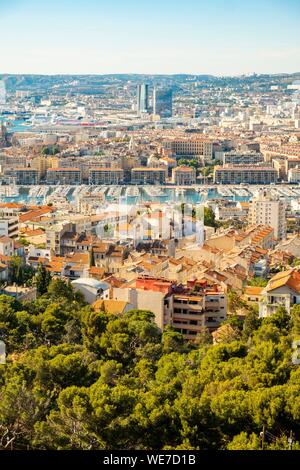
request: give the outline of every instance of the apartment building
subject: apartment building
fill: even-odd
[[[187,166],[181,166],[174,168],[172,171],[172,182],[177,185],[191,185],[196,183],[196,171],[194,168]]]
[[[290,143],[291,144],[276,145],[278,144],[267,143],[269,144],[263,144],[260,146],[260,150],[263,154],[266,161],[271,161],[275,158],[280,157],[284,157],[288,159],[298,159],[300,156],[300,147],[299,145]]]
[[[69,157],[63,157],[59,158],[56,165],[52,165],[52,168],[56,167],[63,168],[76,168],[81,170],[81,176],[82,182],[87,183],[89,182],[89,173],[90,169],[99,167],[99,160],[92,156],[87,155],[83,155],[79,158],[75,156]],[[109,167],[113,166],[111,161],[110,163],[101,161],[101,166],[105,167]]]
[[[14,239],[6,236],[0,236],[0,255],[6,256],[10,257],[14,255]]]
[[[114,273],[118,273],[121,269],[123,267],[124,261],[127,257],[129,253],[127,246],[116,245],[108,243],[97,242],[93,244],[92,250],[96,268],[97,267],[104,268],[105,272]]]
[[[261,291],[261,299],[259,305],[259,317],[267,317],[275,313],[279,306],[283,306],[289,313],[292,306],[296,304],[300,304],[300,273],[295,270],[291,269],[287,271],[281,272],[272,277],[266,287]]]
[[[78,168],[63,168],[59,167],[61,168],[49,168],[47,171],[47,183],[55,185],[55,184],[74,185],[81,184],[81,170]]]
[[[217,205],[215,209],[215,214],[216,220],[240,220],[247,216],[247,211],[243,208],[239,206],[234,202],[230,203],[229,203],[222,205]]]
[[[209,140],[205,139],[197,139],[177,139],[170,142],[165,142],[164,147],[170,149],[172,155],[179,157],[195,157],[205,162],[212,160],[213,156],[213,142]]]
[[[272,227],[274,231],[274,237],[278,240],[285,239],[286,235],[286,227],[285,206],[285,202],[282,200],[277,200],[273,199],[266,191],[261,191],[257,197],[253,199],[250,204],[249,215],[249,219],[253,225],[262,225]]]
[[[124,182],[124,170],[119,168],[91,168],[89,171],[89,184],[99,185],[103,184],[110,185],[117,185]]]
[[[16,178],[16,184],[21,185],[34,185],[38,183],[38,171],[35,169],[25,167],[27,168],[16,168],[14,171],[14,175]]]
[[[226,318],[227,305],[225,292],[222,287],[214,283],[210,283],[206,280],[200,281],[195,280],[188,282],[186,286],[164,279],[147,276],[141,277],[129,284],[125,284],[120,287],[113,288],[113,299],[125,301],[131,304],[131,308],[144,309],[152,311],[155,315],[155,320],[158,326],[162,329],[167,325],[171,325],[185,337],[185,339],[194,340],[198,334],[206,328],[210,331],[216,330]]]
[[[157,168],[142,167],[138,168],[133,168],[131,171],[131,182],[134,184],[164,184],[166,179],[166,169],[162,168]]]
[[[245,152],[239,153],[241,152],[230,151],[232,152],[224,152],[223,155],[223,164],[236,165],[242,164],[243,165],[247,165],[260,163],[264,161],[263,155],[261,153],[253,152],[243,153]]]
[[[165,325],[170,323],[171,313],[171,306],[168,299],[171,296],[174,284],[170,281],[163,279],[148,277],[146,278],[139,278],[131,283],[122,285],[121,287],[113,287],[113,299],[116,300],[128,302],[131,306],[131,308],[149,310],[155,314],[155,322],[162,331]]]
[[[286,166],[286,160],[283,158],[282,158],[279,157],[272,160],[272,164],[275,170],[277,171],[278,175],[279,181],[284,181],[287,179]]]
[[[296,168],[299,168],[300,166],[300,158],[293,157],[295,158],[286,158],[285,161],[285,172],[287,176],[289,172],[289,170]]]
[[[172,176],[172,169],[175,168],[176,168],[177,164],[176,159],[168,157],[169,156],[165,156],[159,159],[160,166],[164,166],[166,167],[168,172],[168,176]]]
[[[216,166],[214,170],[214,183],[229,184],[238,184],[242,183],[255,184],[265,184],[276,183],[278,178],[278,173],[273,167],[269,166],[249,166],[239,165],[235,166],[229,165],[223,166]]]
[[[57,157],[53,156],[47,156],[49,157],[43,156],[36,156],[38,157],[34,157],[31,161],[31,168],[38,171],[38,180],[44,179],[46,178],[47,170],[50,168],[57,167],[58,159]]]
[[[187,292],[181,293],[175,293],[172,297],[172,313],[171,324],[176,330],[183,334],[186,339],[193,340],[205,328],[212,332],[217,329],[226,318],[226,296],[224,290],[216,284],[209,285],[207,281],[201,282],[197,281],[188,282],[188,287]]]
[[[299,183],[300,181],[300,163],[299,161],[299,166],[293,167],[295,168],[290,168],[288,171],[288,182],[291,183]]]
[[[49,225],[46,229],[46,249],[50,251],[57,256],[65,252],[63,248],[64,246],[64,237],[66,233],[73,232],[73,224],[67,222],[65,223],[58,223],[54,225]]]
[[[93,278],[79,278],[72,281],[71,283],[74,289],[82,294],[87,302],[91,304],[99,300],[109,300],[109,284],[105,283]]]
[[[251,240],[251,244],[254,246],[259,247],[265,250],[268,250],[273,249],[276,242],[274,232],[274,228],[270,226],[265,226],[255,225],[254,228],[250,228],[248,231]]]
[[[0,237],[3,237],[16,238],[18,235],[19,226],[19,222],[18,217],[13,217],[2,215],[0,213]]]

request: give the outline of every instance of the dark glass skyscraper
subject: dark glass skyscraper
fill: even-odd
[[[137,109],[139,113],[147,113],[149,110],[149,85],[147,84],[142,84],[137,86]]]
[[[154,88],[153,101],[153,111],[155,115],[159,115],[161,118],[165,118],[172,117],[172,91],[171,89],[161,88]]]

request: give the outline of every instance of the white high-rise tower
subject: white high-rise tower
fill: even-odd
[[[274,199],[265,191],[260,191],[256,198],[255,196],[250,204],[249,217],[250,220],[253,225],[263,225],[272,227],[274,230],[274,235],[277,240],[285,239],[286,237],[285,201],[278,199]]]

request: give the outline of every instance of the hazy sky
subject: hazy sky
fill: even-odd
[[[262,73],[300,72],[300,0],[108,0],[0,0],[0,73],[88,73],[160,73],[164,74],[179,73],[230,75],[255,72]]]

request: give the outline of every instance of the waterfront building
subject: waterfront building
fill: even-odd
[[[196,183],[196,169],[188,166],[180,166],[175,168],[172,171],[172,182],[176,185],[191,185]]]
[[[216,166],[214,169],[214,183],[229,184],[239,184],[243,183],[256,184],[265,184],[276,183],[278,179],[278,173],[273,167],[269,166],[261,166],[257,165],[249,166],[239,165],[235,166],[227,165],[225,166]]]
[[[38,170],[31,168],[26,168],[19,168],[15,169],[14,174],[16,178],[16,184],[21,185],[34,185],[38,183]]]
[[[123,183],[124,177],[124,173],[123,169],[117,168],[91,168],[89,171],[89,184],[99,185],[104,184],[111,185],[115,185]]]
[[[81,172],[80,168],[69,168],[65,167],[67,168],[49,168],[47,171],[47,183],[55,185],[56,184],[70,185],[74,185],[81,184]]]
[[[48,169],[57,165],[53,164],[54,162],[58,163],[58,159],[55,157],[37,156],[31,160],[31,168],[37,170],[38,174],[38,181],[45,178]]]
[[[141,167],[139,168],[133,168],[131,171],[131,182],[134,184],[163,184],[165,183],[166,175],[166,170],[163,168],[157,168]]]

